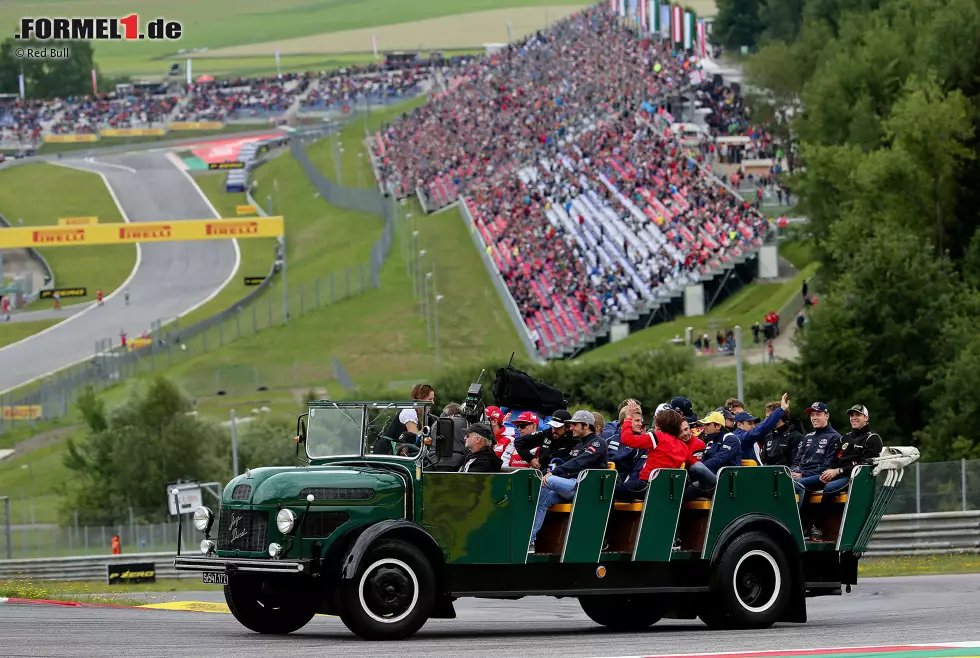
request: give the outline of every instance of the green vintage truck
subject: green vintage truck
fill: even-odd
[[[431,449],[414,449],[411,456],[372,455],[369,451],[395,414],[420,402],[313,402],[297,424],[297,449],[305,447],[307,466],[259,468],[235,477],[224,489],[218,516],[206,508],[195,511],[194,526],[203,533],[199,553],[177,552],[176,570],[203,572],[204,582],[222,583],[231,612],[246,628],[263,633],[288,633],[301,628],[317,613],[337,615],[351,631],[365,639],[403,639],[417,632],[429,618],[455,618],[454,601],[461,597],[517,599],[527,596],[576,597],[591,620],[615,630],[643,630],[663,618],[699,618],[711,628],[766,628],[776,622],[806,622],[806,598],[840,594],[856,582],[858,561],[902,476],[901,468],[872,475],[872,467],[859,467],[845,492],[825,501],[818,494],[800,510],[789,471],[784,467],[747,466],[723,468],[712,500],[682,501],[686,470],[660,470],[652,480],[644,501],[629,503],[613,502],[616,470],[583,471],[573,503],[551,506],[532,555],[527,549],[541,482],[539,472],[525,468],[493,475],[439,471],[439,464],[452,456],[454,419],[431,419]],[[823,542],[805,540],[803,527],[823,529]]]

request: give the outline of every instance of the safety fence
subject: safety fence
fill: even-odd
[[[98,538],[98,546],[91,549],[96,555],[69,555],[63,552],[56,557],[33,557],[30,551],[20,552],[14,544],[14,559],[0,561],[0,581],[17,578],[28,578],[42,580],[99,580],[105,578],[107,564],[151,562],[156,565],[157,578],[178,578],[172,564],[176,549],[176,525],[172,523],[158,526],[135,526],[130,536],[130,526],[104,528],[101,536],[94,532],[86,533],[94,540]],[[865,557],[962,554],[980,554],[980,511],[913,515],[890,515],[883,518],[874,534]],[[203,535],[186,524],[182,532],[182,552],[196,554],[199,541]],[[121,555],[111,555],[111,537],[117,533],[121,539]],[[76,541],[81,541],[82,533],[76,530]],[[81,546],[75,546],[75,553],[82,553]],[[198,574],[179,574],[199,578]],[[67,545],[62,545],[62,551],[70,550]]]
[[[51,376],[0,397],[0,407],[40,407],[40,413],[30,420],[7,421],[0,414],[0,435],[10,428],[11,423],[60,418],[67,414],[73,402],[85,387],[92,386],[99,390],[134,377],[168,369],[181,362],[245,337],[285,324],[289,320],[380,287],[379,273],[390,251],[394,236],[397,208],[376,190],[346,188],[327,179],[313,165],[299,139],[292,139],[291,152],[323,199],[332,205],[382,217],[385,221],[381,234],[372,246],[368,260],[338,269],[299,283],[289,283],[287,262],[287,283],[283,286],[281,248],[279,244],[270,247],[271,268],[262,281],[245,297],[216,315],[186,326],[179,318],[167,324],[157,322],[150,333],[150,341],[132,343],[132,335],[126,348],[121,347],[121,336],[107,336],[95,341],[92,357]],[[249,196],[249,202],[265,214],[260,205]],[[343,383],[348,383],[350,378],[337,377]]]

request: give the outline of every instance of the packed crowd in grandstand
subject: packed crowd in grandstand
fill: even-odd
[[[638,318],[660,299],[759,246],[770,223],[756,208],[727,189],[703,167],[704,153],[692,157],[670,134],[675,122],[666,105],[672,96],[692,92],[698,105],[708,109],[707,130],[714,136],[746,136],[754,158],[771,152],[771,138],[762,128],[751,124],[751,115],[736,90],[698,75],[696,88],[690,83],[699,61],[664,41],[640,38],[602,5],[573,16],[503,51],[454,70],[451,90],[379,132],[373,145],[380,181],[398,195],[420,191],[430,208],[450,204],[461,195],[538,348],[547,353],[562,352],[616,320],[627,321]]]

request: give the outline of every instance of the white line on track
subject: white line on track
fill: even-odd
[[[85,162],[90,164],[115,168],[123,170],[132,173],[138,173],[136,169],[126,166],[112,163],[96,161],[95,157],[85,157]]]
[[[659,656],[670,656],[670,658],[699,658],[705,656],[758,656],[775,655],[793,658],[789,654],[804,656],[808,654],[831,653],[844,653],[858,651],[864,652],[870,649],[880,649],[884,651],[898,652],[903,647],[918,647],[967,648],[980,647],[980,641],[968,641],[966,642],[938,642],[919,644],[902,644],[898,647],[894,646],[863,645],[847,647],[767,650],[755,651],[731,651],[690,653],[648,654],[632,656],[617,656],[604,658],[655,658]]]
[[[0,348],[0,353],[6,350],[25,343],[55,330],[83,316],[96,308],[97,304],[90,304],[88,307],[41,331],[16,342]],[[127,223],[131,222],[107,178],[103,173],[89,169],[51,161],[51,164],[94,174],[99,176],[105,185],[123,220]],[[124,290],[135,276],[141,264],[142,258],[142,250],[140,244],[136,242],[136,259],[133,269],[125,280],[115,291],[104,297],[104,301],[108,301]],[[16,386],[0,391],[1,395],[53,374],[59,371],[85,361],[90,357],[86,357],[35,377]]]

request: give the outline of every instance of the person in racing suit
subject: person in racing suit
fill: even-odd
[[[538,417],[531,412],[526,411],[519,414],[513,423],[518,428],[516,436],[512,431],[508,432],[509,428],[499,433],[498,443],[495,447],[495,453],[502,459],[504,468],[526,468],[530,466],[528,462],[523,459],[516,449],[516,442],[520,437],[533,435],[538,428]]]
[[[540,470],[547,469],[552,453],[567,444],[566,452],[575,446],[575,439],[571,434],[568,427],[572,417],[566,410],[556,410],[546,424],[550,426],[543,431],[524,436],[519,436],[515,442],[517,454],[533,468]],[[534,454],[535,447],[539,449],[538,454]]]
[[[533,523],[528,552],[532,554],[535,550],[535,539],[543,523],[548,507],[563,500],[573,500],[577,486],[579,473],[584,470],[603,467],[606,463],[607,451],[607,444],[595,434],[595,419],[592,413],[579,409],[568,422],[569,429],[577,442],[567,454],[568,459],[561,463],[551,464],[551,471],[544,474]]]

